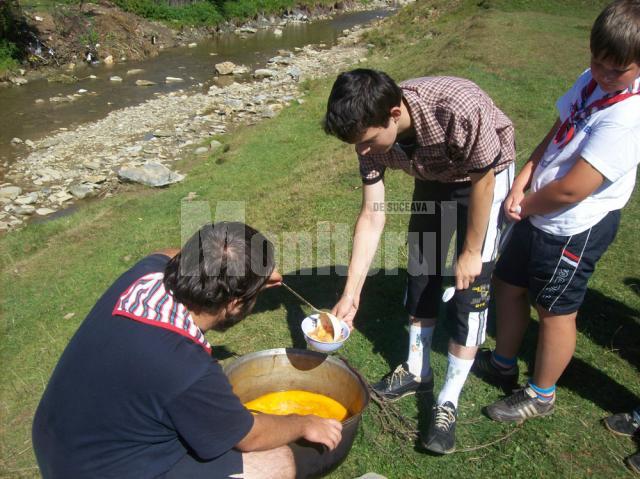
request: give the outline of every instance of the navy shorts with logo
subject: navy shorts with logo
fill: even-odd
[[[528,289],[531,302],[554,314],[569,314],[577,311],[583,302],[587,289],[587,283],[594,271],[597,262],[615,238],[620,220],[620,211],[616,210],[608,213],[600,222],[583,232],[570,236],[562,236],[550,234],[533,226],[527,218],[514,226],[513,233],[499,259],[494,274],[507,283]]]

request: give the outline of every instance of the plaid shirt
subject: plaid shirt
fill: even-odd
[[[502,171],[515,160],[514,128],[508,117],[496,107],[487,94],[471,81],[453,77],[427,77],[407,81],[400,84],[403,94],[408,106],[416,134],[415,147],[409,157],[397,143],[387,153],[359,156],[361,176],[365,184],[372,184],[382,180],[386,168],[401,169],[410,175],[423,180],[433,180],[447,183],[469,181],[469,173],[484,171],[492,167],[496,173]]]

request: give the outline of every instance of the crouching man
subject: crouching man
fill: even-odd
[[[117,279],[96,304],[71,340],[55,369],[35,415],[33,426],[33,445],[43,478],[228,478],[281,478],[305,475],[296,470],[296,457],[287,444],[302,438],[334,450],[341,438],[342,423],[314,416],[251,414],[234,394],[204,335],[209,330],[223,330],[239,322],[250,312],[260,291],[279,284],[282,278],[275,268],[272,244],[256,230],[241,223],[223,222],[207,225],[187,241],[182,250],[166,250],[146,257]]]

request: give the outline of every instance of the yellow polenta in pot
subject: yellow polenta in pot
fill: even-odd
[[[290,390],[270,393],[261,396],[244,404],[250,410],[264,413],[280,415],[294,414],[305,415],[313,414],[325,418],[341,421],[347,418],[348,413],[344,406],[330,397],[320,394],[299,390]]]

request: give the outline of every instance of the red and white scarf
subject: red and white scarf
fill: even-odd
[[[562,124],[558,130],[555,137],[554,142],[560,149],[567,145],[575,136],[576,127],[579,123],[588,119],[592,114],[629,98],[640,93],[640,78],[637,78],[627,89],[617,92],[606,94],[587,105],[587,101],[597,87],[597,83],[592,77],[588,84],[583,88],[579,99],[571,105],[569,117]]]
[[[174,299],[173,295],[165,289],[163,282],[164,273],[160,272],[148,274],[134,282],[121,296],[114,307],[113,314],[127,317],[141,322],[173,331],[194,341],[204,348],[207,352],[211,354],[211,347],[200,328],[196,325],[187,309]]]

